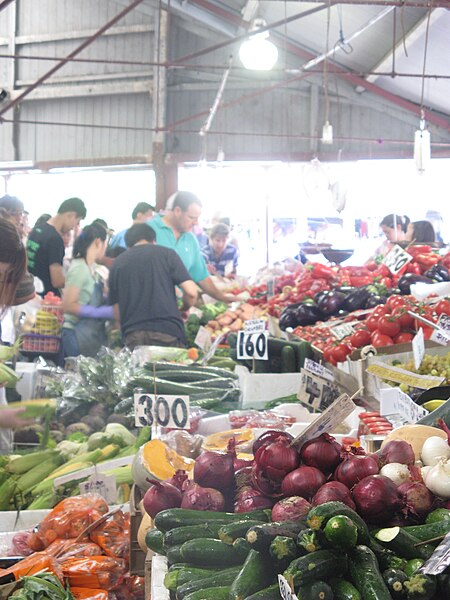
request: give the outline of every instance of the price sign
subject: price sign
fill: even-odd
[[[250,333],[246,331],[238,331],[237,346],[237,359],[245,359],[268,360],[268,331],[262,331],[254,333]]]
[[[279,589],[282,600],[298,600],[296,595],[295,595],[285,577],[279,574],[278,577]]]
[[[350,335],[354,332],[354,326],[357,322],[356,320],[355,322],[343,323],[339,325],[332,327],[331,330],[332,334],[338,339],[340,340]]]
[[[266,321],[263,319],[251,319],[253,320],[248,320],[244,322],[244,331],[247,333],[255,333],[265,331],[266,327]]]
[[[334,402],[339,395],[338,387],[334,384],[316,375],[306,371],[305,369],[301,369],[301,381],[299,390],[297,397],[300,402],[313,408],[319,411],[323,411]]]
[[[211,346],[211,335],[209,331],[204,327],[200,326],[194,341],[195,344],[204,351],[208,351]]]
[[[383,389],[381,393],[380,410],[380,415],[396,414],[401,415],[407,423],[415,423],[424,416],[428,414],[428,411],[414,402],[410,397],[397,387],[395,388],[387,389]]]
[[[402,248],[398,245],[395,245],[391,251],[384,257],[383,262],[387,266],[391,273],[395,275],[406,265],[413,260],[413,257]]]
[[[107,475],[97,472],[88,478],[88,480],[79,484],[80,492],[82,494],[97,494],[104,498],[108,504],[112,504],[116,502],[117,496],[116,479],[114,475]]]
[[[411,387],[416,387],[422,389],[428,389],[439,386],[444,381],[444,377],[439,377],[428,375],[421,375],[390,365],[386,365],[380,362],[374,362],[365,370],[369,373],[374,375],[379,378],[389,380],[399,384],[403,383]]]
[[[418,573],[421,573],[429,575],[438,575],[444,572],[447,567],[450,566],[450,533],[447,534],[441,543],[437,547],[429,559],[418,569]]]
[[[135,420],[136,427],[145,426],[160,426],[165,428],[182,429],[186,429],[190,427],[190,415],[189,396],[164,395],[144,394],[134,394]]]
[[[304,369],[309,372],[320,377],[329,381],[334,382],[334,376],[332,372],[328,369],[322,365],[308,358],[305,358],[304,365]]]
[[[433,341],[444,346],[450,345],[450,316],[443,314],[441,314],[437,323],[439,330],[434,330],[430,338]]]
[[[412,341],[412,348],[413,352],[415,369],[418,370],[425,355],[425,346],[423,330],[421,327],[414,337]]]

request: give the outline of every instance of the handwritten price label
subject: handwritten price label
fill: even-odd
[[[432,334],[430,339],[441,345],[446,346],[450,344],[450,319],[449,315],[441,314],[437,323],[439,330],[434,330]]]
[[[282,600],[298,600],[296,595],[295,595],[286,579],[282,575],[278,575],[278,577],[279,589]]]
[[[165,428],[182,429],[190,428],[190,413],[189,396],[141,394],[134,394],[135,420],[135,424],[137,427],[158,425]]]
[[[384,257],[383,263],[387,266],[391,273],[395,275],[406,265],[413,260],[413,256],[408,253],[399,245],[395,245],[393,249]]]
[[[110,505],[116,501],[117,497],[116,479],[114,475],[107,475],[100,473],[94,473],[87,481],[79,484],[81,494],[97,494],[104,498]]]
[[[238,332],[237,347],[237,359],[247,359],[268,360],[268,331],[263,331],[255,333],[249,333],[242,330]]]

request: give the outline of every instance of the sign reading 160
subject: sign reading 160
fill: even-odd
[[[268,360],[267,342],[268,336],[268,331],[264,331],[252,333],[244,331],[238,331],[237,350],[237,359],[243,359],[252,358],[260,360]]]

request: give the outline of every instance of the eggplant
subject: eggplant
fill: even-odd
[[[410,289],[412,284],[418,283],[420,282],[429,284],[433,283],[432,279],[425,276],[411,273],[407,273],[401,277],[398,282],[398,287],[401,294],[406,295],[410,294]]]
[[[346,296],[343,292],[333,291],[323,298],[322,298],[318,304],[318,307],[321,313],[326,316],[332,316],[336,315],[341,308],[346,298]]]
[[[318,292],[314,295],[314,299],[315,303],[319,303],[321,299],[328,295],[330,291],[326,290],[321,290],[323,291]]]
[[[373,308],[381,304],[385,304],[387,300],[387,298],[386,297],[375,294],[371,294],[368,298],[365,304],[364,308],[366,309]]]
[[[317,305],[313,304],[300,304],[300,306],[296,309],[295,314],[297,321],[297,326],[302,326],[311,325],[315,323],[320,320],[322,316],[320,311]]]
[[[356,289],[348,294],[342,304],[342,309],[350,311],[350,312],[363,309],[370,295],[370,293],[366,288],[362,287]]]
[[[445,282],[450,281],[450,273],[444,265],[437,264],[428,269],[424,274],[425,276],[431,279],[435,282]]]
[[[292,309],[288,307],[283,310],[280,316],[279,321],[279,325],[280,329],[284,331],[288,328],[294,328],[297,326],[296,309]]]

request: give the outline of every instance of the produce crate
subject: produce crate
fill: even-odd
[[[37,312],[35,325],[34,325],[31,332],[43,335],[59,335],[64,319],[64,315],[62,306],[49,305],[43,304]]]
[[[47,335],[35,333],[28,333],[22,335],[22,344],[21,349],[25,352],[29,352],[45,354],[58,354],[60,347],[61,339],[59,335]]]
[[[146,555],[141,549],[138,543],[137,538],[138,531],[142,520],[142,513],[139,507],[139,505],[144,495],[138,486],[133,485],[130,496],[129,507],[130,505],[130,551],[129,564],[131,576],[132,575],[143,577],[145,574],[145,569]]]

